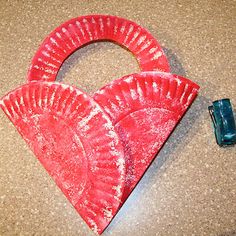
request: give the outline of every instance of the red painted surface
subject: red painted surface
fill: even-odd
[[[111,40],[125,47],[132,52],[139,62],[141,71],[157,70],[169,72],[169,67],[168,62],[161,47],[155,38],[145,29],[133,22],[125,19],[114,16],[96,15],[92,15],[90,16],[83,16],[69,20],[57,28],[52,32],[49,35],[43,42],[33,58],[28,74],[28,81],[33,81],[37,80],[44,81],[56,81],[56,76],[64,60],[77,49],[86,44],[99,40]]]
[[[189,80],[179,76],[154,71],[169,71],[168,62],[158,42],[144,29],[133,22],[113,16],[92,15],[73,19],[56,28],[43,42],[32,61],[28,74],[28,84],[22,86],[3,97],[0,101],[0,106],[4,111],[34,152],[36,156],[92,230],[101,234],[129,195],[146,170],[197,94],[199,87]],[[111,40],[129,49],[138,59],[141,70],[152,70],[152,72],[145,72],[126,76],[112,82],[96,92],[92,98],[74,87],[49,81],[55,81],[57,73],[65,59],[78,48],[90,42],[103,39]]]
[[[113,81],[94,94],[94,98],[103,108],[109,116],[113,123],[125,148],[126,168],[127,171],[124,192],[121,202],[124,202],[140,179],[179,121],[196,96],[199,88],[200,87],[191,81],[180,76],[174,75],[167,73],[147,72],[137,74],[129,75]]]
[[[118,210],[127,198],[150,164],[182,116],[197,94],[199,87],[192,82],[182,77],[167,73],[149,72],[130,75],[114,81],[99,90],[94,96],[94,100],[90,97],[76,88],[67,85],[50,82],[31,82],[9,93],[1,99],[0,106],[4,111],[34,152],[37,157],[70,201],[86,222],[95,232],[102,233]]]
[[[93,231],[100,233],[105,229],[119,208],[124,186],[125,172],[125,162],[124,158],[123,147],[117,135],[111,122],[108,117],[94,100],[76,88],[66,85],[54,83],[42,82],[33,82],[22,86],[3,97],[0,101],[0,106],[12,122],[36,155],[38,159],[55,181],[65,195]]]

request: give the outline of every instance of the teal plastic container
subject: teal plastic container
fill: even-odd
[[[225,98],[227,99],[223,99],[219,100],[213,102],[213,105],[208,107],[213,123],[214,127],[214,130],[217,142],[219,146],[225,146],[232,145],[236,144],[236,128],[235,121],[233,113],[233,110],[229,99]]]

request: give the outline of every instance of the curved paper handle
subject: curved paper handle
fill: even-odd
[[[57,28],[52,32],[49,35],[43,42],[33,58],[28,74],[28,81],[42,80],[47,81],[55,81],[58,72],[65,59],[77,49],[89,43],[100,40],[109,40],[115,42],[129,50],[137,59],[139,63],[141,71],[146,71],[155,70],[169,72],[169,67],[167,59],[161,47],[154,37],[145,29],[133,22],[119,17],[106,15],[91,15],[89,16],[83,16],[69,20]]]

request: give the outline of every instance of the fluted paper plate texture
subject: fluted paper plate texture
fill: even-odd
[[[124,202],[144,173],[181,118],[196,96],[199,88],[199,86],[186,78],[168,73],[147,72],[129,75],[113,81],[94,94],[94,98],[109,116],[113,123],[125,148],[125,160],[127,172],[126,177],[124,193],[122,199]]]
[[[44,82],[32,82],[16,89],[5,96],[0,101],[0,106],[29,145],[39,160],[69,200],[89,226],[96,232],[100,234],[107,226],[119,208],[123,191],[125,175],[125,164],[123,147],[116,133],[110,120],[97,103],[83,92],[71,86],[56,83]]]
[[[111,40],[125,47],[132,52],[139,62],[140,68],[143,71],[155,70],[169,72],[169,67],[167,59],[157,40],[145,29],[133,22],[119,17],[106,15],[92,15],[88,16],[83,16],[72,19],[64,23],[49,34],[47,38],[43,42],[36,53],[32,61],[27,77],[28,81],[42,80],[47,81],[55,81],[58,72],[65,59],[77,49],[88,43],[99,40]]]

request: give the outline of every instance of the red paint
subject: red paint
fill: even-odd
[[[199,86],[191,81],[180,76],[174,75],[167,73],[147,72],[137,74],[129,75],[113,81],[95,93],[94,98],[103,108],[109,116],[113,123],[125,148],[126,168],[127,169],[125,187],[122,202],[124,202],[140,179],[179,121],[189,106],[193,101],[197,94]]]
[[[182,116],[197,94],[199,87],[185,78],[167,73],[149,72],[130,75],[114,81],[104,87],[94,95],[95,101],[87,95],[76,88],[69,86],[50,82],[31,82],[11,92],[2,98],[0,106],[5,112],[34,152],[37,157],[67,197],[89,226],[95,231],[102,233],[118,210],[127,198],[150,164]]]
[[[83,16],[69,20],[61,25],[48,35],[48,36],[43,42],[33,58],[28,74],[28,81],[34,81],[38,80],[43,81],[56,81],[56,76],[64,60],[77,49],[86,44],[99,40],[110,40],[120,45],[125,47],[132,52],[139,62],[141,71],[157,70],[169,72],[169,67],[168,62],[161,47],[154,37],[145,29],[133,22],[119,17],[106,15],[92,15],[90,16]]]
[[[124,185],[125,171],[125,165],[123,147],[109,119],[96,102],[84,93],[73,87],[56,83],[40,82],[33,82],[22,86],[6,95],[1,100],[0,106],[15,126],[47,171],[52,177],[65,195],[93,231],[100,233],[105,229],[119,208]]]
[[[153,72],[156,70],[169,72],[168,62],[160,46],[150,33],[135,23],[118,17],[112,16],[93,15],[73,19],[56,28],[43,42],[32,61],[28,74],[28,83],[11,92],[0,100],[0,106],[4,111],[34,152],[39,160],[89,226],[94,231],[101,234],[134,188],[168,137],[196,96],[199,88],[196,84],[185,78],[167,73]],[[46,81],[55,81],[57,73],[65,59],[78,48],[90,42],[104,39],[113,41],[129,49],[137,58],[143,71],[152,70],[152,72],[145,72],[126,76],[112,82],[96,92],[92,98],[74,87]]]

